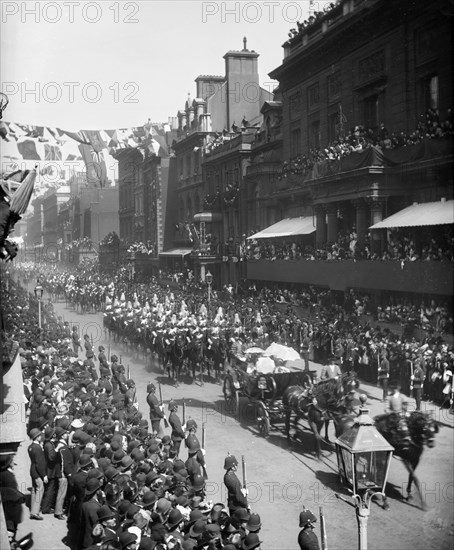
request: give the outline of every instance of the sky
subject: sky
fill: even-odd
[[[72,130],[89,129],[111,129],[143,125],[149,118],[154,122],[165,122],[183,108],[189,92],[195,98],[195,78],[201,74],[225,75],[224,55],[228,50],[243,50],[243,37],[247,37],[247,48],[260,54],[258,62],[260,84],[271,91],[277,83],[269,78],[268,73],[281,64],[283,57],[282,45],[288,38],[288,31],[309,15],[309,1],[245,1],[237,2],[173,0],[163,1],[116,2],[112,0],[51,2],[46,0],[22,2],[1,0],[1,48],[0,69],[1,91],[8,95],[10,102],[3,116],[3,120]],[[316,9],[322,9],[325,2],[316,2]]]

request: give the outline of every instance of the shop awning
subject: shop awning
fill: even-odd
[[[275,238],[311,234],[316,230],[313,217],[308,217],[286,218],[251,236],[247,239],[258,239]]]
[[[191,248],[182,248],[178,249],[173,249],[166,251],[162,252],[158,255],[168,257],[178,257],[185,256],[191,254],[192,250]]]
[[[454,223],[454,200],[430,202],[418,204],[414,204],[371,226],[370,229],[394,228],[399,227],[413,227],[452,224]]]

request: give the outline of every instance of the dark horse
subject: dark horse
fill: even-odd
[[[359,387],[359,383],[354,372],[348,372],[335,379],[322,381],[312,386],[306,383],[306,387],[296,386],[291,386],[284,391],[283,398],[283,404],[285,412],[285,433],[290,442],[290,421],[293,412],[295,414],[293,423],[295,427],[300,419],[307,419],[309,426],[315,437],[316,453],[317,457],[321,457],[321,431],[324,424],[325,428],[325,439],[329,444],[328,430],[329,420],[334,421],[346,412],[344,404],[344,399],[348,394],[353,392]]]
[[[224,338],[215,338],[207,340],[206,350],[205,350],[207,361],[207,367],[208,375],[211,379],[211,366],[213,367],[214,373],[214,377],[217,382],[221,383],[221,375],[224,371],[224,366],[227,359],[228,361],[228,352],[229,352],[227,343]]]
[[[200,382],[203,386],[203,374],[205,359],[205,345],[202,338],[194,337],[188,345],[187,350],[188,372],[192,377],[192,381],[196,381],[196,369],[198,368],[200,371]]]
[[[167,363],[167,369],[169,377],[174,380],[176,386],[180,385],[179,384],[179,380],[180,372],[182,368],[185,356],[185,348],[186,342],[184,336],[181,334],[177,334],[171,344],[169,361]]]
[[[375,417],[376,426],[379,431],[395,449],[394,456],[402,459],[409,473],[407,489],[407,500],[412,500],[411,491],[412,483],[414,482],[421,500],[422,508],[426,510],[426,504],[421,489],[419,481],[415,474],[415,471],[418,465],[424,449],[425,444],[431,449],[434,445],[435,434],[439,431],[437,422],[428,413],[424,413],[419,411],[415,411],[405,418],[396,413],[384,414]]]

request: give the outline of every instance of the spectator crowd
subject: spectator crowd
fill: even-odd
[[[191,337],[199,334],[206,338],[223,339],[232,351],[238,341],[244,346],[257,344],[266,347],[275,340],[301,351],[307,341],[311,360],[323,363],[334,353],[343,369],[354,368],[365,380],[376,381],[378,364],[385,354],[390,362],[390,380],[400,384],[409,395],[411,383],[411,371],[417,363],[423,363],[426,372],[423,397],[441,404],[446,401],[445,388],[452,368],[453,350],[448,337],[453,327],[453,317],[450,305],[441,300],[391,295],[384,303],[377,302],[373,296],[352,290],[335,303],[329,290],[313,287],[284,288],[280,285],[256,288],[255,284],[236,293],[232,286],[224,292],[213,292],[210,304],[206,303],[206,290],[200,282],[193,288],[183,284],[171,289],[157,282],[137,283],[128,279],[126,271],[109,278],[89,270],[84,270],[73,276],[80,288],[92,283],[103,303],[108,297],[113,313],[116,309],[122,331],[113,336],[121,339],[127,334],[126,340],[151,349],[150,333],[157,327],[174,337],[183,323]],[[68,274],[34,266],[34,270],[48,286],[52,287],[56,281],[68,281]],[[28,271],[21,265],[21,273]]]
[[[452,110],[449,109],[445,120],[440,120],[440,115],[437,109],[428,109],[425,115],[421,116],[413,132],[389,132],[382,122],[377,129],[367,128],[360,124],[353,127],[349,130],[347,135],[338,135],[336,139],[324,148],[312,148],[308,155],[299,155],[293,159],[283,163],[282,178],[290,177],[292,175],[302,174],[312,169],[317,162],[339,160],[355,152],[361,151],[371,147],[378,147],[383,150],[394,150],[417,144],[428,139],[447,139],[453,137],[454,122]]]
[[[359,246],[356,230],[354,226],[349,230],[339,232],[337,241],[333,243],[327,243],[318,249],[306,239],[294,240],[290,242],[286,239],[250,239],[240,247],[242,260],[332,260],[336,261],[347,260],[393,260],[402,262],[425,261],[454,261],[454,239],[451,226],[444,230],[432,233],[425,228],[421,235],[415,236],[403,230],[394,230],[390,232],[382,254],[372,251],[370,245],[370,234],[366,235],[365,244]]]
[[[71,332],[70,327],[54,315],[52,302],[43,305],[44,330],[37,327],[37,301],[22,288],[15,278],[7,277],[8,299],[3,301],[5,327],[4,341],[18,343],[25,385],[28,413],[30,472],[32,480],[31,518],[39,522],[45,512],[67,522],[68,532],[65,543],[73,550],[205,549],[219,548],[251,550],[260,547],[260,517],[251,511],[247,503],[247,495],[235,473],[237,462],[233,457],[226,457],[224,481],[229,495],[227,504],[208,502],[205,491],[207,476],[204,451],[198,439],[196,422],[179,418],[177,402],[170,402],[166,411],[155,396],[156,388],[151,384],[147,387],[150,423],[138,409],[135,385],[116,355],[107,359],[103,346],[94,350],[88,336],[83,339],[85,359],[80,358],[82,343]],[[295,347],[305,357],[321,363],[334,354],[342,370],[356,370],[364,379],[383,384],[381,376],[384,370],[389,374],[389,382],[401,386],[404,393],[410,394],[416,372],[422,372],[419,397],[452,407],[453,349],[432,329],[422,341],[372,324],[364,315],[374,314],[378,321],[409,320],[418,314],[431,326],[447,319],[448,312],[434,302],[424,303],[418,308],[408,302],[391,301],[386,308],[375,307],[369,297],[350,292],[341,305],[332,303],[329,291],[308,287],[303,289],[257,288],[253,285],[243,294],[229,293],[228,299],[217,293],[203,316],[200,311],[205,305],[205,294],[177,288],[171,292],[156,282],[136,283],[130,280],[126,270],[110,278],[83,267],[70,276],[44,265],[18,265],[10,269],[14,275],[28,279],[37,274],[49,288],[61,284],[64,291],[68,284],[103,286],[98,292],[104,299],[162,304],[163,321],[173,331],[175,312],[185,311],[196,319],[199,330],[225,337],[237,351],[254,344],[263,345],[275,341]],[[160,422],[170,412],[171,436],[163,436]],[[94,363],[95,350],[99,362],[99,377]],[[127,309],[126,315],[138,315],[134,310]],[[189,452],[186,460],[182,456],[184,447]]]
[[[207,477],[204,451],[197,436],[197,423],[191,419],[181,422],[176,401],[168,403],[169,412],[157,400],[153,383],[147,386],[150,421],[138,410],[134,380],[126,378],[125,368],[113,354],[108,362],[103,345],[98,348],[99,378],[94,365],[94,351],[88,337],[84,339],[84,351],[75,341],[68,326],[55,317],[51,303],[44,306],[45,329],[39,330],[37,320],[37,301],[17,283],[8,279],[8,299],[3,301],[6,337],[18,341],[27,399],[30,467],[32,486],[30,517],[37,522],[43,519],[42,514],[53,514],[56,519],[67,522],[68,533],[63,542],[72,549],[132,550],[203,549],[251,550],[260,547],[261,520],[258,514],[251,512],[244,489],[235,474],[237,463],[235,457],[228,456],[225,463],[228,503],[213,503],[207,499],[205,491]],[[172,434],[163,436],[161,421],[168,412]],[[8,524],[13,534],[18,524]],[[79,357],[85,350],[85,359]]]

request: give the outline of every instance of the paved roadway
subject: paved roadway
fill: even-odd
[[[140,409],[147,419],[146,384],[150,381],[161,381],[164,401],[185,399],[187,414],[198,422],[200,435],[202,423],[206,426],[207,469],[209,477],[207,491],[212,502],[226,502],[223,484],[223,462],[228,450],[240,460],[243,454],[246,459],[251,509],[261,515],[263,527],[260,534],[264,550],[297,550],[298,516],[304,504],[318,516],[319,505],[323,507],[326,520],[328,546],[329,550],[350,550],[357,547],[357,527],[354,508],[336,498],[334,492],[344,492],[338,482],[336,456],[332,448],[324,445],[322,461],[318,461],[314,455],[313,437],[308,430],[303,433],[301,443],[291,452],[287,447],[282,428],[274,428],[269,438],[265,439],[258,435],[254,425],[254,410],[242,401],[241,412],[238,420],[225,413],[221,381],[207,382],[202,386],[185,381],[176,389],[160,371],[141,356],[133,358],[122,346],[111,343],[111,352],[120,356],[136,383]],[[434,448],[425,450],[418,471],[430,510],[423,512],[419,507],[419,499],[415,496],[414,505],[400,500],[407,478],[406,470],[399,460],[393,458],[387,489],[391,508],[386,512],[373,503],[368,528],[369,550],[447,550],[453,547],[454,534],[453,439],[453,417],[446,411],[433,410],[442,424]],[[66,547],[60,542],[66,531],[64,522],[56,520],[52,515],[46,516],[44,522],[29,521],[27,509],[18,534],[35,532],[35,550],[52,550]],[[81,335],[87,333],[93,335],[95,350],[101,343],[108,346],[103,330],[101,313],[82,316],[65,308],[65,303],[56,303],[55,312],[66,320],[79,325]],[[24,490],[30,486],[26,448],[24,444],[17,455],[16,474]],[[368,403],[371,417],[382,412],[381,391],[374,386],[363,384],[361,390],[369,395]],[[334,434],[331,426],[330,439],[334,441]],[[310,368],[319,369],[320,365],[312,364]]]

